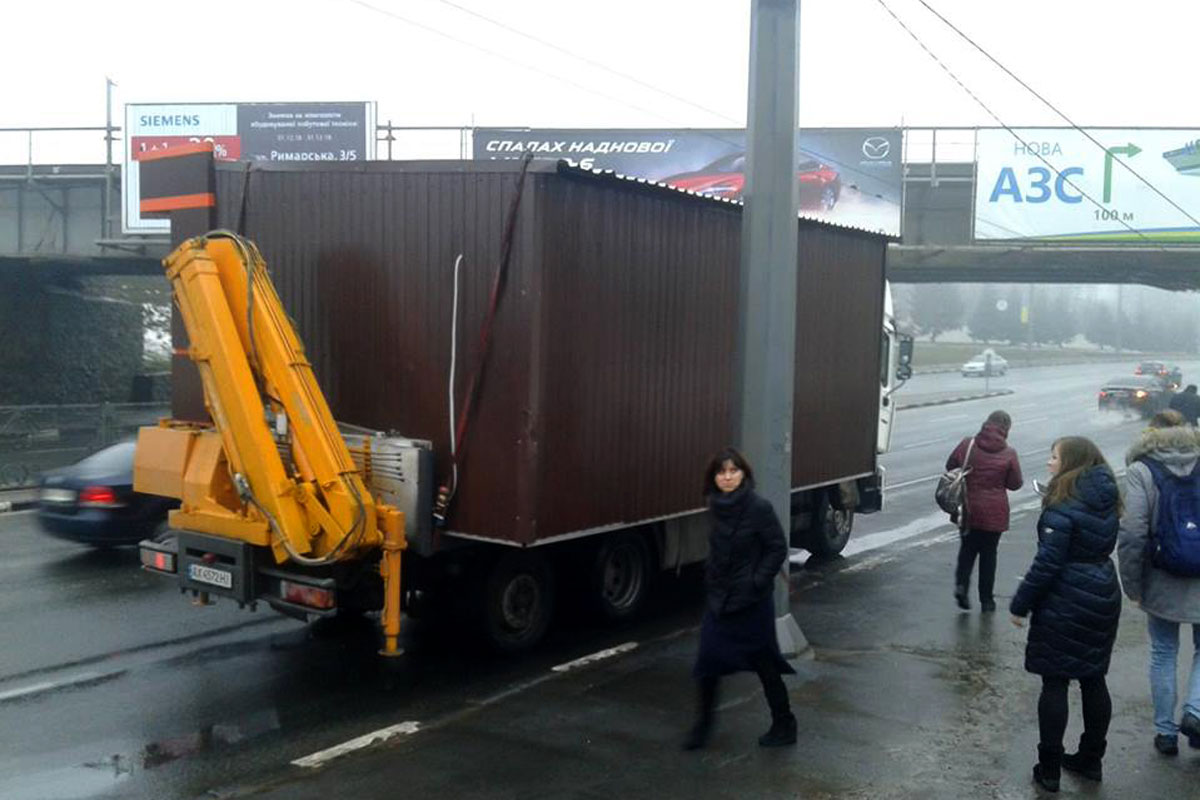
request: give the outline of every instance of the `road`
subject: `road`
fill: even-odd
[[[991,389],[1013,389],[1013,394],[988,399],[899,411],[890,453],[880,459],[886,470],[886,513],[856,520],[855,547],[871,546],[881,535],[920,534],[928,522],[939,522],[945,519],[932,504],[932,492],[950,451],[964,437],[976,433],[989,412],[1001,408],[1014,419],[1008,442],[1017,450],[1026,478],[1044,477],[1050,446],[1058,436],[1081,435],[1094,439],[1116,471],[1124,468],[1124,452],[1143,424],[1140,420],[1097,410],[1097,392],[1107,379],[1131,371],[1134,364],[1102,364],[1016,368],[1004,377],[990,379]],[[983,389],[983,379],[964,378],[955,372],[916,376],[902,391],[901,395]],[[1181,363],[1185,379],[1200,374],[1200,362]],[[1014,502],[1034,498],[1029,488],[1014,496]]]
[[[415,622],[405,625],[406,657],[389,666],[375,658],[372,632],[315,630],[265,611],[250,614],[227,603],[195,609],[168,585],[138,570],[136,552],[91,552],[41,536],[28,513],[0,515],[0,609],[0,797],[16,800],[102,797],[143,798],[235,796],[260,790],[277,797],[390,796],[403,784],[409,796],[644,796],[656,785],[663,796],[740,797],[737,780],[759,780],[756,797],[773,792],[753,768],[767,757],[744,746],[763,719],[752,683],[733,680],[716,751],[685,764],[675,749],[691,700],[687,674],[701,602],[694,573],[666,579],[645,619],[620,629],[598,628],[567,607],[543,647],[517,660],[481,654],[454,632]],[[1001,615],[992,621],[954,612],[948,597],[955,536],[931,502],[932,487],[950,448],[997,406],[1013,414],[1013,442],[1030,477],[1043,474],[1049,444],[1059,434],[1094,437],[1116,467],[1141,423],[1096,413],[1095,389],[1119,367],[1101,365],[1018,369],[992,383],[1015,390],[1004,398],[901,411],[887,467],[890,489],[885,513],[859,518],[846,557],[806,570],[797,579],[794,610],[818,654],[788,686],[801,713],[802,748],[771,760],[804,796],[1025,796],[1036,690],[1020,669],[1020,637]],[[1113,683],[1122,690],[1112,752],[1127,774],[1109,773],[1112,793],[1154,765],[1142,753],[1149,738],[1141,615],[1127,610]],[[1032,553],[1033,493],[1016,494],[1014,529],[1002,547],[1000,595],[1007,594]],[[389,730],[400,742],[314,770],[290,763],[378,730]],[[905,392],[932,392],[980,383],[950,374],[916,377]],[[1167,772],[1160,793],[1181,796],[1194,786]],[[552,669],[612,647],[611,658],[565,670]],[[1176,763],[1193,783],[1197,759]],[[904,735],[915,731],[930,745],[924,751]],[[979,736],[995,751],[977,753]],[[1200,367],[1183,363],[1185,379]],[[961,766],[937,765],[939,756]]]

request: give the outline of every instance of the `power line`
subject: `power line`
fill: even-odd
[[[587,92],[668,122],[673,123],[671,119],[659,112],[647,109],[620,98],[512,58],[496,51],[455,36],[425,23],[417,21],[362,0],[346,0],[352,3],[377,13],[408,24],[533,72],[567,84]],[[476,17],[501,28],[561,52],[657,92],[733,122],[738,121],[634,77],[608,67],[602,63],[573,54],[561,47],[496,20],[473,11],[449,0],[437,0],[444,4]],[[801,148],[802,152],[808,152],[845,172],[859,175],[865,178],[876,177],[847,162]],[[698,134],[731,147],[744,149],[745,145],[707,130],[693,129]]]
[[[647,82],[637,77],[613,68],[601,62],[577,54],[568,49],[516,28],[503,22],[475,11],[451,0],[436,0],[441,3],[514,34],[539,44],[663,95],[735,124],[741,124],[741,120],[728,116]],[[851,164],[833,158],[827,154],[820,154],[810,149],[799,148],[803,151],[816,156],[822,161],[849,173],[855,173],[866,178],[876,177]],[[708,131],[701,131],[702,135],[733,147],[739,147],[737,143]]]
[[[449,0],[436,0],[439,2],[509,32],[534,42],[589,65],[607,72],[667,97],[727,121],[740,124],[741,120],[734,118],[644,81],[637,77],[611,67],[603,63],[576,53],[568,49],[494,19]]]
[[[1071,126],[1075,130],[1081,133],[1105,153],[1109,152],[1105,146],[1009,69],[969,36],[962,31],[924,0],[917,0],[920,4],[979,52]],[[1145,184],[1149,188],[1200,228],[1200,220],[1179,205],[1133,168],[1125,161],[1110,154],[1112,158]]]
[[[588,93],[655,117],[662,119],[668,119],[657,112],[634,104],[625,99],[608,94],[560,75],[555,74],[518,60],[496,51],[452,35],[427,24],[409,18],[362,0],[345,0],[359,6],[381,15],[400,21],[456,43],[470,48],[545,77],[561,82]]]
[[[1003,128],[1026,148],[1027,152],[1031,152],[1063,181],[1101,210],[1106,211],[1103,205],[1066,176],[1045,158],[1037,149],[1032,147],[1012,128],[1008,125],[953,72],[896,14],[884,0],[876,0],[896,22],[961,88]],[[1121,224],[1133,233],[1152,244],[1156,244],[1140,230],[1135,228],[1122,219],[1117,219]],[[1162,249],[1162,245],[1157,245]]]

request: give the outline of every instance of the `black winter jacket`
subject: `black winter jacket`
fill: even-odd
[[[1114,476],[1106,466],[1092,467],[1079,477],[1072,498],[1044,509],[1038,523],[1039,546],[1035,559],[1009,606],[1012,614],[1021,618],[1032,612],[1025,662],[1026,670],[1039,675],[1075,678],[1102,676],[1107,673],[1121,608],[1121,591],[1111,557],[1118,535],[1118,492]]]
[[[729,614],[749,607],[771,591],[774,577],[780,570],[788,552],[787,544],[782,528],[771,504],[746,486],[728,494],[716,493],[709,496],[709,504],[713,523],[709,537],[709,553],[706,568],[706,591],[708,606],[714,614]]]

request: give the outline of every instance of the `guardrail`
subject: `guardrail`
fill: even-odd
[[[98,404],[0,406],[0,490],[33,486],[42,472],[72,463],[94,451],[134,435],[139,427],[156,423],[159,418],[169,415],[169,405],[165,403],[106,403]]]

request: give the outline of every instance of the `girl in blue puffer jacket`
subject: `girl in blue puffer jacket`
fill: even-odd
[[[1121,501],[1113,472],[1094,443],[1084,437],[1064,437],[1054,442],[1048,466],[1051,477],[1037,526],[1039,543],[1036,557],[1010,604],[1013,623],[1018,626],[1032,613],[1025,659],[1026,671],[1043,676],[1043,686],[1038,708],[1040,736],[1039,759],[1033,770],[1034,781],[1049,791],[1058,791],[1061,766],[1098,781],[1101,777],[1100,760],[1104,753],[1112,706],[1105,680],[1116,635],[1121,607],[1121,592],[1111,555],[1117,542]],[[1071,680],[1079,680],[1082,692],[1084,728],[1078,753],[1063,756],[1063,737],[1067,723],[1067,690]]]

